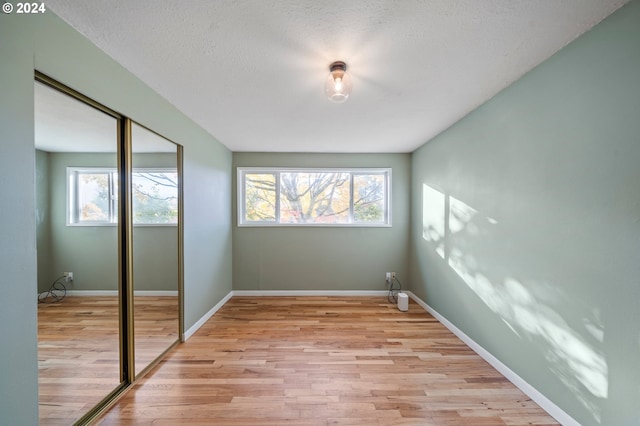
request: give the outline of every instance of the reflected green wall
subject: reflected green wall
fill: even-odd
[[[253,153],[233,153],[234,179],[234,197],[233,210],[234,224],[237,224],[236,195],[236,167],[392,167],[392,216],[393,226],[389,228],[313,227],[235,227],[233,237],[234,290],[385,290],[385,271],[396,271],[401,282],[407,275],[408,258],[409,206],[408,189],[410,177],[410,154],[310,154]]]
[[[50,220],[49,156],[48,152],[37,150],[36,155],[35,185],[36,187],[36,212],[35,216],[36,220],[37,255],[37,266],[38,292],[46,291],[56,277],[52,277],[51,258],[51,248],[50,244],[51,238]]]
[[[640,425],[640,166],[640,2],[633,1],[416,152],[412,158],[411,284],[416,294],[583,425]]]
[[[116,226],[67,226],[67,167],[117,167],[115,154],[101,153],[48,153],[37,151],[36,183],[38,230],[38,292],[44,291],[65,271],[74,272],[74,282],[66,284],[68,291],[116,291],[118,283],[118,243]],[[134,226],[134,273],[135,291],[176,291],[178,273],[177,226]],[[176,157],[172,154],[135,153],[134,158],[134,167],[176,167]]]
[[[231,291],[232,277],[231,250],[231,152],[156,93],[50,12],[42,15],[0,14],[0,168],[2,175],[0,189],[4,205],[0,212],[2,230],[0,248],[0,268],[3,272],[0,288],[3,294],[12,295],[0,301],[0,365],[11,367],[0,369],[0,417],[3,423],[19,426],[37,424],[38,412],[37,395],[36,297],[37,287],[35,162],[33,84],[34,68],[150,128],[184,147],[184,248],[185,328],[189,328]]]

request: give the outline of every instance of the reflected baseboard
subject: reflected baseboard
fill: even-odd
[[[117,296],[118,292],[115,290],[67,290],[66,295],[69,296]],[[153,296],[157,297],[162,296],[178,296],[178,291],[147,291],[141,290],[139,291],[134,291],[134,296]]]

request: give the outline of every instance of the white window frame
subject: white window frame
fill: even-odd
[[[102,167],[67,167],[67,199],[66,226],[78,226],[82,227],[89,226],[117,226],[117,205],[116,200],[113,195],[109,201],[109,220],[101,221],[79,221],[79,200],[78,175],[84,173],[98,174],[102,173],[111,175],[118,172],[116,168]],[[111,176],[109,179],[109,185],[112,186]]]
[[[391,203],[392,168],[299,168],[277,167],[237,167],[237,178],[236,182],[237,198],[237,227],[354,227],[381,228],[392,227],[392,207]],[[348,223],[280,223],[280,174],[292,172],[305,173],[349,173],[350,200],[349,219]],[[353,222],[353,176],[362,175],[385,175],[385,197],[384,201],[385,209],[384,222]],[[274,221],[252,221],[246,220],[246,202],[245,191],[247,174],[275,174],[276,208]]]
[[[109,174],[118,178],[118,172],[116,168],[112,167],[67,167],[67,182],[66,223],[67,226],[76,227],[89,227],[118,226],[117,196],[114,192],[112,177],[109,183],[111,195],[109,209],[109,220],[101,221],[79,221],[78,188],[78,174],[85,173],[97,174],[102,173]],[[132,169],[132,174],[149,172],[152,173],[160,173],[164,172],[171,173],[176,173],[178,169],[167,167],[140,167]],[[177,226],[177,223],[134,223],[134,227],[154,227]]]

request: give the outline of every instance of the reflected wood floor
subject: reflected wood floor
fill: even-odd
[[[58,303],[42,303],[38,305],[38,357],[39,379],[39,417],[41,425],[71,425],[120,384],[118,300],[117,296],[69,296]],[[134,298],[136,312],[134,317],[136,336],[136,370],[138,371],[161,353],[178,338],[178,306],[177,297],[166,297],[146,296]]]
[[[429,314],[412,302],[408,313],[400,312],[381,297],[233,297],[187,342],[173,349],[162,362],[117,402],[96,424],[105,425],[330,425],[334,424],[355,425],[558,425],[553,419]]]

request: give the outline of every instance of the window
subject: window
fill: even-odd
[[[67,168],[68,195],[68,225],[108,225],[117,223],[118,181],[118,175],[116,169],[104,168],[71,168]],[[134,169],[132,174],[133,220],[134,225],[177,225],[178,211],[177,201],[178,191],[178,184],[177,173],[176,169]]]
[[[238,225],[243,226],[391,226],[390,191],[391,169],[287,169],[265,168],[238,168]]]

